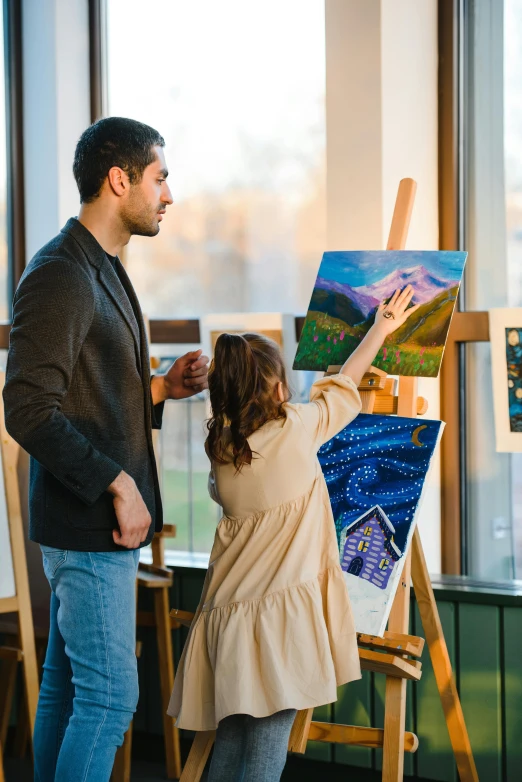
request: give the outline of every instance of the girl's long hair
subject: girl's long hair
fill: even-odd
[[[283,359],[278,345],[270,339],[256,333],[234,334],[220,334],[217,340],[208,378],[211,408],[211,416],[207,424],[208,434],[204,449],[211,460],[223,464],[232,461],[239,472],[245,464],[250,464],[253,457],[247,438],[268,421],[284,416],[283,404],[275,396],[275,385],[282,380],[285,398],[290,397]]]

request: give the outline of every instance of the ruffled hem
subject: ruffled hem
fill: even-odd
[[[333,702],[337,697],[337,686],[361,677],[354,622],[344,579],[340,566],[334,566],[310,581],[246,602],[239,602],[200,613],[191,629],[180,663],[168,711],[176,720],[177,727],[197,731],[212,730],[228,715],[240,713],[263,717],[288,708],[301,710]]]

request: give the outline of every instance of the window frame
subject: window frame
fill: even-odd
[[[23,125],[22,44],[22,4],[3,0],[2,7],[4,30],[5,103],[6,125],[6,172],[7,178],[6,197],[7,213],[8,303],[9,320],[0,324],[0,349],[7,349],[9,344],[9,335],[11,324],[11,303],[17,286],[25,267],[25,211],[24,188]]]

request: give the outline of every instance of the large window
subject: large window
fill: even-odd
[[[215,312],[275,311],[304,312],[320,258],[325,246],[325,87],[324,0],[219,0],[172,0],[162,5],[159,17],[144,0],[108,0],[108,114],[133,117],[156,127],[164,135],[174,203],[162,224],[159,238],[134,238],[128,249],[127,264],[144,310],[151,317],[181,318]],[[136,42],[122,54],[122,42]]]
[[[466,45],[463,96],[465,177],[466,249],[470,250],[465,287],[465,309],[484,311],[495,307],[522,307],[522,0],[505,0],[497,3],[490,0],[470,0],[465,3]],[[464,456],[467,474],[464,514],[465,530],[464,572],[480,579],[494,581],[522,578],[522,454],[496,453],[495,444],[490,346],[486,342],[468,345],[466,365],[466,447]]]
[[[145,313],[152,318],[178,319],[222,312],[286,312],[300,314],[305,311],[326,240],[325,18],[323,0],[219,0],[171,0],[162,6],[159,18],[144,0],[107,0],[107,114],[132,117],[153,126],[163,134],[174,202],[155,239],[134,237],[127,249],[125,260]],[[177,536],[166,545],[184,552],[209,552],[219,511],[207,493],[208,463],[203,447],[206,399],[196,398],[184,403],[168,403],[161,439],[162,488],[166,520],[177,525]],[[154,346],[155,354],[175,356],[183,346]],[[122,42],[139,41],[139,45],[122,56]]]

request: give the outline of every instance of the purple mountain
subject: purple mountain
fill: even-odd
[[[372,295],[367,295],[365,291],[361,288],[354,288],[346,284],[323,278],[318,276],[314,287],[316,288],[339,293],[347,297],[362,313],[365,318],[372,312],[379,303],[379,300]]]
[[[431,300],[443,291],[456,285],[457,281],[442,280],[434,276],[422,264],[403,270],[396,270],[380,280],[370,285],[356,287],[352,289],[359,296],[373,297],[379,302],[391,296],[397,288],[403,288],[410,283],[415,288],[414,302],[423,304]]]

